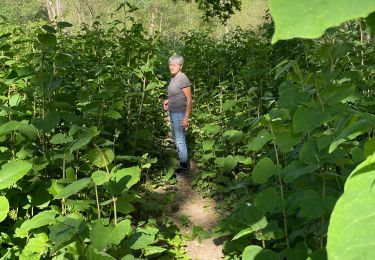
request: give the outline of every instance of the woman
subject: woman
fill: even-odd
[[[174,55],[169,58],[169,69],[172,75],[172,77],[168,87],[168,99],[164,101],[163,108],[169,111],[173,141],[176,145],[180,162],[180,166],[176,172],[180,173],[188,169],[188,156],[185,135],[185,130],[188,126],[191,109],[192,100],[191,87],[191,83],[185,74],[181,71],[183,66],[184,60],[182,56]]]

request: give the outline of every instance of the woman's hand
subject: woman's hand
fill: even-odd
[[[163,105],[163,109],[166,111],[168,111],[168,100],[164,100]]]
[[[185,129],[187,128],[188,124],[188,117],[184,117],[184,119],[182,121],[182,128]]]

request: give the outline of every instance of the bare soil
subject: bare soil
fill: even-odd
[[[176,188],[174,200],[170,208],[167,213],[173,221],[181,230],[182,234],[190,236],[192,235],[192,231],[195,226],[200,226],[205,230],[211,232],[217,223],[218,221],[218,215],[215,209],[216,204],[213,200],[200,196],[192,187],[190,181],[189,174],[197,174],[198,171],[194,163],[192,164],[191,169],[186,178],[180,178],[175,188]],[[201,241],[195,240],[187,240],[185,244],[188,257],[193,260],[218,260],[223,258],[224,256],[222,252],[222,244],[218,243],[214,238],[209,238]],[[188,219],[188,223],[181,223],[181,218]],[[166,191],[159,188],[156,192],[163,193]]]

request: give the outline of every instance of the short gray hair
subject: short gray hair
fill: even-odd
[[[184,58],[182,56],[178,55],[174,55],[169,58],[169,63],[173,63],[171,62],[175,63],[180,64],[178,65],[183,66],[184,62]]]

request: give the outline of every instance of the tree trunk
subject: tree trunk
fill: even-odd
[[[153,1],[151,9],[150,25],[149,28],[149,34],[152,38],[154,36],[155,28],[155,23],[157,12],[157,5],[155,1]]]
[[[85,0],[83,0],[83,1],[87,7],[89,11],[91,19],[91,23],[95,22],[94,21],[94,12],[92,6]]]
[[[58,20],[64,20],[63,12],[61,2],[61,0],[55,0],[56,9],[57,17],[58,15]]]
[[[46,0],[46,5],[48,13],[49,19],[52,23],[56,23],[56,15],[57,17],[56,12],[54,6],[51,0]]]
[[[76,12],[78,19],[79,25],[83,24],[82,23],[82,16],[81,5],[80,0],[76,0],[75,4],[76,6]]]

